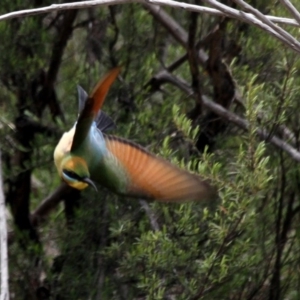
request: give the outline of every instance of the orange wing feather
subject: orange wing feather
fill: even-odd
[[[110,136],[106,136],[106,142],[108,150],[114,155],[126,170],[130,179],[130,185],[128,189],[128,194],[155,199],[161,201],[179,202],[191,200],[199,200],[210,199],[214,194],[213,189],[208,182],[197,176],[179,168],[160,158],[155,156],[140,146],[124,139]]]

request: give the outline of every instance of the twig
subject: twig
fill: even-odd
[[[142,207],[145,211],[147,215],[149,218],[151,226],[154,232],[155,231],[159,231],[160,229],[159,225],[157,221],[157,218],[151,209],[149,205],[146,200],[140,199],[139,202]]]
[[[6,223],[5,204],[3,188],[2,170],[1,163],[1,152],[0,155],[0,239],[1,259],[0,257],[1,263],[0,262],[1,270],[0,268],[1,276],[1,283],[0,300],[9,300],[9,288],[8,281],[9,277],[8,272],[8,262],[7,239],[7,227]]]
[[[280,1],[290,12],[298,23],[300,26],[300,14],[296,8],[294,6],[289,0],[280,0]]]

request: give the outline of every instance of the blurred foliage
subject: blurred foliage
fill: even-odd
[[[38,229],[40,247],[28,239],[26,248],[22,243],[13,242],[9,250],[11,299],[235,299],[300,299],[299,166],[292,158],[269,142],[258,139],[257,130],[262,127],[299,149],[300,121],[297,113],[300,109],[299,94],[299,62],[295,53],[261,30],[233,20],[228,21],[222,42],[222,52],[236,83],[238,101],[234,101],[230,110],[249,121],[249,131],[245,132],[226,121],[226,129],[215,137],[215,144],[200,154],[195,144],[203,123],[186,118],[194,105],[194,99],[174,85],[165,84],[153,92],[148,84],[150,79],[185,53],[185,49],[175,41],[169,32],[142,5],[128,4],[122,6],[104,7],[78,11],[59,64],[53,87],[62,113],[54,113],[48,105],[39,116],[35,97],[42,88],[52,86],[47,80],[66,13],[60,12],[0,22],[0,130],[6,191],[8,193],[11,181],[27,170],[31,171],[30,211],[34,210],[60,183],[52,159],[53,151],[61,134],[72,126],[77,116],[76,83],[89,92],[106,71],[116,65],[123,65],[121,77],[112,87],[103,109],[116,121],[117,129],[112,133],[136,141],[155,153],[212,181],[219,191],[219,198],[213,203],[191,203],[179,204],[143,203],[139,200],[116,196],[104,189],[83,191],[70,222],[66,222],[65,204],[59,204]],[[16,137],[19,116],[25,117],[43,126],[44,131],[36,133],[28,145],[23,145]],[[0,14],[18,9],[49,5],[51,1],[1,1]],[[204,39],[220,20],[207,15],[199,15],[197,38]],[[251,4],[268,14],[283,14],[278,1],[251,1]],[[188,32],[190,22],[190,13],[168,8],[167,12]],[[204,67],[199,66],[202,93],[212,99],[213,93],[210,78]],[[173,73],[192,85],[189,65],[186,61]],[[32,156],[20,165],[16,164],[17,154],[31,152]],[[233,43],[241,49],[231,61],[227,59]],[[289,32],[298,39],[300,29],[288,27]],[[17,236],[18,230],[11,219],[10,224]],[[203,110],[201,121],[207,112]]]

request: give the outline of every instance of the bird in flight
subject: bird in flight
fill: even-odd
[[[120,73],[120,68],[114,68],[99,82],[89,96],[82,88],[78,85],[79,105],[79,115],[76,122],[69,132],[64,133],[54,151],[54,159],[59,175],[69,186],[81,190],[91,186],[97,190],[96,184],[102,185],[113,192],[118,194],[140,198],[165,202],[179,202],[205,200],[211,199],[215,194],[214,189],[208,181],[195,174],[190,173],[153,154],[138,144],[123,138],[105,134],[106,131],[114,127],[114,121],[101,110],[110,87]]]

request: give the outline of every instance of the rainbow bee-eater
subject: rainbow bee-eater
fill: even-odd
[[[101,185],[118,194],[155,200],[175,202],[210,199],[214,194],[213,189],[210,184],[199,176],[188,172],[151,153],[139,145],[126,139],[105,134],[104,131],[114,126],[113,120],[100,110],[110,87],[117,77],[121,69],[115,68],[106,75],[96,86],[90,96],[78,85],[79,103],[79,117],[71,130],[63,134],[54,152],[54,159],[59,174],[64,181],[72,187],[81,190],[91,185],[96,189],[96,184]]]

